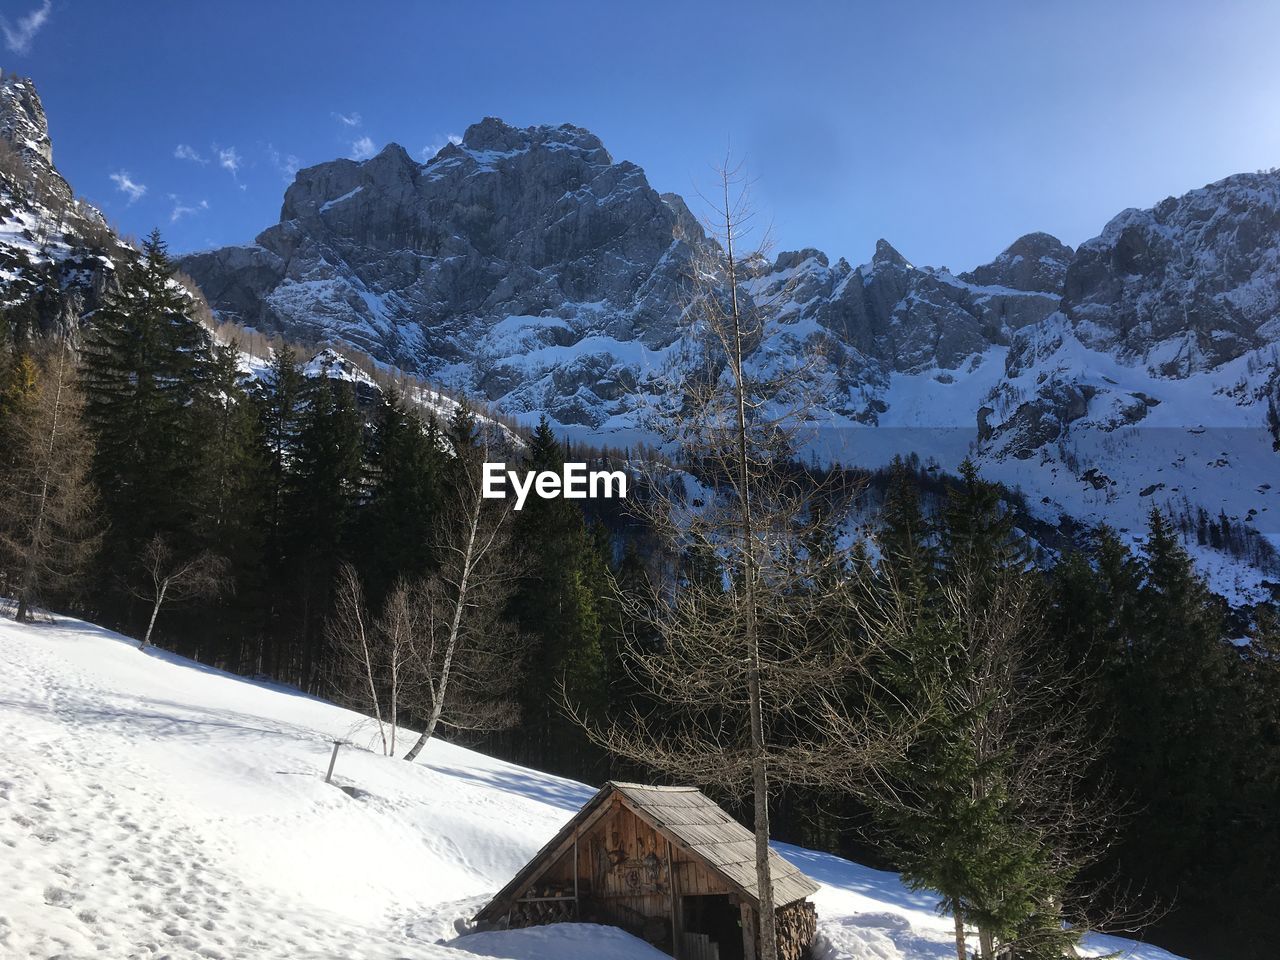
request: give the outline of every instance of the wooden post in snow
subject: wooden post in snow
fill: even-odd
[[[341,740],[333,740],[333,749],[330,760],[327,773],[325,779],[325,783],[331,783],[331,779],[335,764],[339,748],[342,742]]]

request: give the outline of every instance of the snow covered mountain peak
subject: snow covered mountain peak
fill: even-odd
[[[1081,245],[1064,279],[1062,307],[1085,343],[1146,365],[1155,376],[1181,378],[1216,368],[1248,352],[1280,341],[1280,171],[1234,175],[1177,198],[1168,198],[1149,210],[1127,209],[1111,220],[1098,237]]]
[[[437,155],[446,157],[458,152],[468,152],[472,154],[512,154],[537,149],[565,149],[578,151],[605,165],[611,164],[613,160],[598,137],[586,129],[570,124],[532,126],[524,128],[515,127],[496,117],[486,117],[482,121],[468,126],[459,144],[448,143]]]

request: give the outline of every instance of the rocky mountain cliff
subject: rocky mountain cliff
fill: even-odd
[[[85,201],[76,199],[70,186],[53,165],[53,152],[43,108],[32,81],[0,70],[0,307],[29,302],[34,308],[32,320],[42,328],[71,329],[83,313],[97,305],[110,283],[118,262],[132,255],[113,233],[98,210]]]
[[[18,327],[17,336],[54,332],[74,334],[114,285],[121,270],[137,258],[137,250],[120,240],[95,206],[75,197],[72,188],[56,169],[43,106],[31,80],[0,71],[0,307]],[[360,405],[371,408],[382,394],[381,385],[351,359],[330,349],[320,349],[303,366],[303,375],[351,381]],[[458,407],[455,399],[407,378],[398,378],[400,395],[445,422]],[[518,448],[523,441],[516,433],[480,412],[475,415],[498,448]],[[247,378],[266,376],[267,358],[242,349],[239,362]]]

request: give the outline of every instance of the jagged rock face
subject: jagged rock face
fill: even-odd
[[[341,338],[383,359],[483,395],[513,413],[544,411],[562,423],[595,426],[625,412],[627,395],[666,362],[668,348],[678,340],[690,257],[709,242],[679,196],[655,194],[636,165],[613,160],[595,135],[573,126],[515,128],[491,118],[469,128],[461,143],[448,145],[424,165],[393,144],[366,162],[338,160],[301,171],[286,193],[280,223],[261,233],[255,244],[192,255],[181,262],[219,312],[255,327],[313,339]],[[1042,294],[1048,267],[1026,270],[1011,262],[996,280],[981,283],[914,266],[883,240],[870,263],[855,269],[810,249],[781,255],[774,264],[756,264],[745,286],[749,295],[782,301],[796,349],[816,335],[843,347],[835,407],[853,413],[842,394],[893,371],[958,366],[1056,307],[1056,298]],[[1041,234],[1019,242],[1046,259],[1067,249]]]
[[[847,370],[850,379],[882,376],[890,372],[915,372],[934,367],[955,370],[993,345],[1006,343],[1012,331],[1042,319],[1058,307],[1058,298],[1029,285],[1044,278],[1000,261],[979,269],[986,272],[981,283],[967,275],[957,277],[944,270],[916,267],[882,238],[870,263],[854,268],[842,259],[833,268],[819,251],[806,250],[779,255],[771,270],[758,272],[753,281],[757,297],[787,304],[782,315],[791,322],[809,319],[859,355],[863,363]],[[1008,283],[1015,273],[1028,290]],[[1037,235],[1067,251],[1047,235]],[[1001,257],[1010,260],[1010,250]]]
[[[1148,366],[1158,376],[1180,378],[1217,367],[1247,351],[1280,338],[1280,174],[1239,174],[1177,198],[1169,198],[1149,210],[1126,210],[1109,222],[1099,237],[1081,246],[1065,277],[1063,307],[1083,342]]]
[[[261,233],[254,245],[194,255],[181,262],[219,311],[257,327],[311,337],[341,339],[414,371],[448,378],[491,399],[509,398],[511,409],[546,409],[572,423],[610,406],[619,375],[616,343],[635,342],[656,351],[676,339],[681,308],[680,290],[692,246],[704,240],[682,203],[657,195],[635,164],[613,161],[596,136],[574,126],[515,128],[489,118],[469,128],[460,144],[449,144],[426,164],[417,163],[395,144],[366,162],[338,160],[301,171],[286,193],[279,224]],[[603,337],[549,370],[506,362],[509,352],[486,355],[486,344],[513,335],[519,338],[522,356],[543,347],[562,348]],[[688,239],[675,238],[677,223],[684,226]],[[594,398],[573,395],[601,388]]]
[[[52,166],[52,145],[48,132],[47,120],[42,104],[30,79],[4,73],[0,78],[0,136],[17,150],[34,152],[46,165]]]
[[[1044,293],[1055,297],[1060,295],[1073,252],[1071,248],[1049,234],[1038,232],[1025,235],[1013,243],[992,262],[978,267],[966,274],[962,274],[963,279],[981,286],[1000,286],[1019,291]]]
[[[0,306],[24,302],[34,303],[39,328],[73,334],[83,314],[95,308],[113,285],[117,265],[134,255],[115,235],[97,209],[75,198],[71,187],[52,164],[52,149],[44,110],[31,79],[0,73]]]
[[[301,171],[285,196],[280,223],[262,232],[255,244],[191,256],[183,261],[218,311],[254,326],[310,338],[346,340],[386,360],[479,394],[511,413],[545,412],[560,422],[594,428],[627,415],[627,397],[667,361],[679,336],[684,282],[693,252],[708,243],[680,198],[655,194],[635,164],[613,161],[597,137],[575,126],[515,128],[491,117],[422,165],[394,144],[367,162],[335,161]],[[878,422],[876,394],[894,374],[966,370],[989,351],[1012,343],[1011,375],[1044,324],[1061,309],[1081,341],[1130,361],[1145,359],[1159,377],[1215,366],[1276,335],[1278,176],[1233,178],[1145,212],[1127,211],[1077,252],[1044,232],[1022,236],[991,262],[963,274],[914,265],[882,239],[869,263],[855,267],[809,248],[748,265],[744,294],[779,307],[779,341],[762,345],[763,353],[804,350],[819,340],[833,359],[822,387],[832,412],[863,422]]]

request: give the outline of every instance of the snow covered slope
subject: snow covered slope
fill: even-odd
[[[402,958],[462,960],[478,956],[550,960],[656,960],[664,955],[620,931],[584,924],[465,936],[465,922],[593,793],[587,787],[435,741],[415,765],[365,750],[374,733],[361,716],[292,690],[246,681],[161,652],[141,653],[131,641],[94,626],[62,618],[31,627],[0,620],[0,957],[31,960],[57,958]],[[953,956],[949,920],[934,915],[931,897],[905,890],[896,877],[823,854],[784,846],[783,852],[824,885],[818,896],[822,960],[933,960]],[[1163,950],[1098,937],[1089,943],[1090,956],[1119,948],[1137,960],[1176,960]],[[338,757],[333,786],[323,780],[334,738],[350,740]]]

